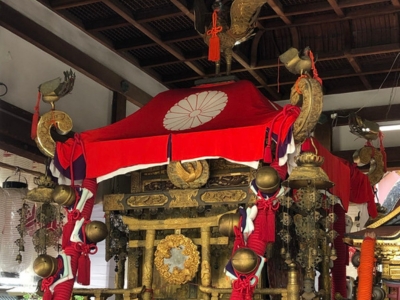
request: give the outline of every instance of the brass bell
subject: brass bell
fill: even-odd
[[[98,221],[92,221],[86,225],[85,228],[85,233],[86,237],[89,241],[93,243],[97,243],[105,239],[108,234],[108,231],[106,226],[104,222]]]
[[[259,258],[257,254],[252,250],[248,248],[239,248],[234,254],[232,258],[232,267],[238,272],[243,274],[247,274],[253,271],[254,271],[258,264]]]
[[[73,187],[66,185],[57,185],[54,189],[52,193],[52,198],[54,202],[60,205],[68,207],[74,205],[76,199],[75,190]]]
[[[278,172],[273,168],[269,166],[262,166],[257,172],[255,176],[255,183],[258,189],[263,193],[268,194],[272,194],[276,192],[280,187],[280,178]]]
[[[241,213],[229,213],[221,216],[219,220],[219,231],[221,235],[229,237],[233,237],[235,236],[234,229],[235,226],[239,226],[240,214]]]
[[[45,254],[41,254],[34,260],[33,265],[34,272],[39,276],[45,278],[49,277],[53,275],[57,272],[58,265],[58,261],[57,258],[55,258],[49,255]]]
[[[323,157],[317,155],[311,152],[304,152],[297,157],[296,160],[297,167],[295,167],[287,180],[282,183],[283,186],[288,187],[295,189],[298,189],[310,186],[316,189],[328,189],[333,187],[334,183],[330,181],[327,175],[324,170],[320,167],[324,161]]]

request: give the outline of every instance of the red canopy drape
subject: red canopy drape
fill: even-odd
[[[192,160],[202,158],[215,158],[219,157],[238,162],[250,162],[262,159],[265,145],[266,130],[276,115],[283,109],[279,106],[274,104],[261,94],[255,86],[249,81],[238,81],[224,84],[166,91],[159,94],[141,109],[121,121],[98,129],[86,131],[64,143],[57,143],[56,155],[59,163],[59,168],[67,169],[71,162],[77,160],[80,156],[84,156],[86,164],[86,178],[100,178],[104,179],[114,176],[119,172],[124,173],[153,165],[165,164],[172,160]],[[273,122],[273,132],[281,131],[279,135],[285,138],[297,115],[293,115],[284,121],[284,127],[280,126],[279,118]]]

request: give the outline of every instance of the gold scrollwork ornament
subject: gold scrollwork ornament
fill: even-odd
[[[188,238],[180,234],[174,234],[168,236],[159,242],[155,255],[154,263],[161,276],[168,282],[172,284],[183,284],[193,279],[196,274],[197,273],[200,259],[199,253],[197,250],[197,246]]]
[[[53,139],[51,135],[51,127],[54,126],[59,134],[65,135],[72,130],[73,126],[72,120],[69,115],[62,111],[55,110],[51,110],[40,117],[37,128],[37,137],[34,139],[40,151],[45,155],[49,157],[53,158],[55,153],[56,143]]]

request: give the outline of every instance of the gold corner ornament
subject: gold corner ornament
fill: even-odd
[[[192,240],[180,234],[172,234],[174,235],[169,235],[164,239],[159,242],[155,255],[154,263],[161,276],[169,283],[174,284],[184,284],[194,278],[198,270],[200,260],[200,256],[196,246],[192,241]]]
[[[56,143],[53,139],[51,135],[51,128],[54,126],[57,132],[62,135],[66,135],[68,133],[72,130],[73,126],[72,120],[69,115],[62,111],[55,110],[51,110],[40,117],[40,119],[37,128],[37,135],[35,141],[40,151],[45,155],[49,157],[53,158],[55,153]]]
[[[293,135],[296,144],[302,143],[311,133],[319,120],[322,111],[323,101],[323,94],[321,84],[315,79],[308,77],[302,77],[292,88],[290,98],[291,105],[300,106],[301,104],[301,112],[294,124]]]

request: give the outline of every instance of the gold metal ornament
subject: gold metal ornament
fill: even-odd
[[[305,187],[310,186],[316,189],[328,189],[332,187],[334,183],[330,181],[327,175],[324,170],[320,167],[324,161],[324,158],[315,154],[311,152],[304,152],[297,157],[296,160],[297,167],[293,169],[293,170],[288,179],[282,183],[282,185],[290,188],[299,189]]]
[[[39,186],[27,192],[27,199],[31,201],[38,202],[49,202],[51,199],[51,195],[53,191],[56,184],[52,179],[51,177],[46,174],[47,175],[42,175],[34,178],[34,183]]]
[[[168,282],[172,284],[183,284],[193,279],[197,272],[200,260],[199,252],[197,250],[197,246],[188,238],[180,234],[175,234],[167,236],[167,237],[159,242],[155,253],[154,264],[162,277]]]
[[[234,237],[235,236],[234,229],[235,226],[239,226],[240,214],[240,213],[236,212],[238,213],[229,213],[222,215],[219,221],[218,228],[219,226],[219,233],[224,236],[230,237]]]
[[[41,254],[34,260],[33,265],[33,269],[35,273],[36,274],[41,277],[45,278],[49,277],[53,275],[57,272],[58,264],[58,260],[55,258],[49,255],[45,254]]]
[[[57,132],[62,135],[65,135],[72,130],[73,126],[72,120],[69,115],[62,111],[54,110],[48,112],[41,116],[37,128],[37,137],[34,139],[40,151],[45,155],[52,158],[54,157],[56,144],[51,135],[51,129],[54,125]]]
[[[85,233],[86,237],[89,241],[93,243],[97,243],[103,240],[107,237],[108,233],[108,230],[106,224],[100,221],[92,221],[85,225]]]
[[[51,196],[52,200],[56,203],[60,205],[68,207],[73,205],[74,204],[75,204],[76,197],[75,190],[72,186],[66,185],[59,185],[54,188],[54,189]]]
[[[371,164],[367,174],[371,185],[377,184],[382,178],[384,174],[384,163],[383,156],[379,149],[373,148],[375,147],[366,146],[354,152],[353,157],[353,161],[358,165],[362,165]]]
[[[187,162],[182,163],[178,161],[169,163],[167,169],[167,173],[170,180],[176,187],[184,189],[190,188],[194,189],[199,188],[207,183],[209,176],[209,167],[208,163],[204,160],[197,161]]]
[[[254,251],[249,248],[241,248],[237,250],[236,250],[231,260],[232,262],[232,267],[238,272],[242,274],[247,274],[253,271],[254,271],[257,266],[259,261],[259,257],[258,256]]]
[[[264,166],[259,169],[256,174],[255,179],[255,183],[258,189],[263,193],[265,193],[270,194],[276,192],[280,187],[280,178],[278,172],[273,168],[269,166]]]
[[[301,111],[294,124],[293,129],[293,135],[296,145],[301,143],[311,134],[319,119],[322,111],[323,101],[322,85],[316,80],[309,77],[303,77],[292,88],[290,98],[291,105],[301,106]],[[301,94],[297,93],[300,89]]]

